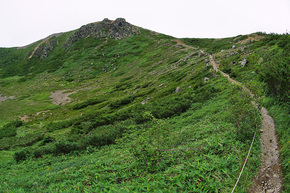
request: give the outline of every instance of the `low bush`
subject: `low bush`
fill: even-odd
[[[96,133],[96,134],[89,135],[85,140],[85,145],[88,146],[100,147],[106,145],[114,144],[116,139],[117,139],[123,136],[122,135],[125,129],[126,128],[118,126],[110,125],[112,126],[107,126],[104,131]]]
[[[120,83],[119,83],[115,86],[114,91],[120,91],[128,89],[132,87],[132,84],[128,82],[122,82]]]
[[[22,121],[14,121],[9,123],[8,123],[1,128],[3,129],[0,129],[0,139],[4,138],[5,137],[11,137],[16,136],[17,132],[16,132],[18,127],[22,126]]]
[[[134,102],[135,97],[133,96],[130,96],[120,99],[117,100],[112,102],[109,106],[110,107],[113,109],[116,109],[124,105],[131,103],[133,100]]]
[[[93,105],[98,104],[104,102],[104,99],[94,98],[96,99],[91,99],[77,103],[72,106],[72,109],[75,110],[81,109],[86,107],[90,105]]]
[[[68,154],[69,153],[75,151],[83,150],[84,148],[85,147],[81,144],[77,142],[61,141],[57,141],[59,142],[54,143],[53,150],[54,151],[52,151],[54,155]]]
[[[85,148],[82,144],[78,142],[62,141],[58,141],[48,145],[35,148],[27,148],[17,151],[13,154],[13,157],[16,162],[18,162],[26,160],[30,158],[40,158],[45,155],[51,154],[55,156],[66,154],[77,151],[84,150]]]
[[[290,86],[289,84],[290,80],[289,76],[290,72],[290,64],[289,66],[290,60],[290,47],[289,45],[289,49],[286,49],[281,53],[276,54],[274,57],[272,56],[268,58],[266,63],[262,69],[260,73],[262,80],[263,80],[267,83],[268,89],[270,94],[274,95],[278,99],[285,102],[289,101],[289,94]]]
[[[26,149],[25,149],[18,151],[13,154],[13,157],[16,162],[18,162],[26,160],[28,157],[28,153]]]
[[[43,146],[47,144],[47,143],[51,143],[56,141],[55,138],[48,136],[46,137],[44,137],[44,138],[40,144],[39,145],[39,146]]]
[[[51,122],[46,126],[48,127],[46,127],[49,132],[53,132],[53,131],[62,129],[70,127],[73,123],[72,120],[63,120],[65,121]]]
[[[242,141],[250,140],[253,136],[253,134],[257,129],[260,125],[261,122],[259,114],[257,110],[251,103],[251,98],[241,91],[235,91],[230,99],[231,107],[230,106],[230,111],[232,115],[232,123],[235,125],[236,129],[236,139]]]
[[[140,87],[142,88],[146,88],[153,82],[147,82],[143,83]]]
[[[88,146],[97,147],[101,147],[107,145],[114,144],[117,138],[121,138],[126,129],[123,125],[118,124],[116,125],[112,125],[104,126],[87,134],[86,137],[84,135],[78,136],[80,135],[74,137],[72,136],[64,141],[55,141],[55,139],[51,137],[45,137],[42,141],[37,148],[32,147],[23,149],[15,152],[13,156],[14,160],[18,162],[23,161],[30,158],[40,158],[45,155],[51,154],[55,156],[77,152],[85,150]]]
[[[143,114],[146,111],[151,112],[153,116],[159,119],[162,119],[174,116],[177,116],[184,112],[191,107],[192,101],[184,97],[175,97],[171,96],[169,97],[165,97],[161,100],[158,100],[151,103],[149,103],[145,105],[136,105],[133,109],[132,111],[134,120],[137,124],[140,124],[149,121],[148,117],[144,117]]]
[[[30,146],[31,145],[38,141],[42,140],[44,135],[43,133],[38,133],[34,134],[30,133],[32,134],[28,134],[22,137],[7,137],[0,139],[0,150],[8,150],[8,149],[21,146],[22,147]]]

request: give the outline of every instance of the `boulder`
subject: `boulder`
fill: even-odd
[[[161,87],[164,86],[164,83],[162,83],[157,87]]]
[[[210,78],[206,77],[204,78],[204,82],[206,82],[210,80],[208,79]]]
[[[178,92],[182,92],[182,88],[181,87],[177,87],[175,92],[178,93]]]
[[[233,44],[232,49],[236,49],[236,45],[234,45]]]
[[[247,61],[244,57],[242,61],[240,61],[241,65],[241,67],[244,67],[246,65]]]
[[[55,39],[49,40],[45,43],[40,44],[33,54],[33,56],[39,56],[40,59],[44,59],[47,58],[49,53],[56,47],[57,43],[58,42]]]
[[[144,99],[141,103],[143,105],[147,103],[148,103],[151,98],[149,97],[147,97],[145,101]]]

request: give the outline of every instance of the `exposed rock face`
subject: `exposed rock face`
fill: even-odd
[[[58,42],[54,39],[49,41],[45,44],[43,44],[38,47],[34,53],[33,56],[37,56],[36,55],[40,56],[40,59],[44,59],[48,57],[48,53],[49,53],[56,47],[57,43]]]
[[[107,19],[105,19],[101,22],[88,24],[83,26],[78,30],[69,38],[67,42],[67,46],[70,47],[73,43],[79,41],[77,40],[83,39],[89,36],[92,36],[98,38],[109,38],[117,40],[124,38],[126,38],[134,34],[139,34],[139,29],[136,27],[126,22],[126,20],[122,18],[119,18],[114,21]]]
[[[44,39],[35,47],[33,51],[30,55],[29,58],[36,57],[38,56],[40,59],[44,59],[47,58],[49,53],[56,47],[58,43],[56,39],[55,38],[60,36],[63,34],[61,33],[58,33],[51,35]]]

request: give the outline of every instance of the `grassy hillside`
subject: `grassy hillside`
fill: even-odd
[[[233,187],[247,153],[254,132],[260,129],[260,115],[252,105],[250,99],[241,88],[229,83],[227,79],[214,72],[211,66],[206,65],[208,57],[207,52],[213,51],[223,70],[244,84],[257,95],[259,103],[269,108],[275,119],[281,144],[281,153],[285,174],[289,174],[289,138],[288,106],[289,76],[289,35],[277,35],[255,34],[217,40],[211,39],[179,39],[132,26],[139,33],[125,34],[123,38],[112,38],[111,29],[101,31],[97,34],[108,33],[100,38],[89,35],[74,41],[69,40],[77,34],[86,32],[78,30],[53,36],[24,48],[0,48],[0,95],[13,98],[0,102],[0,179],[0,189],[5,192],[135,192],[230,192]],[[246,192],[259,166],[260,158],[260,143],[257,137],[245,170],[236,192]],[[288,189],[289,176],[285,175],[284,191]],[[244,58],[248,61],[243,69],[238,62]],[[52,93],[60,93],[57,98],[53,98]],[[283,73],[272,69],[282,69]],[[68,95],[67,100],[60,100]]]

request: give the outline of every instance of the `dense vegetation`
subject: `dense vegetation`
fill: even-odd
[[[252,106],[250,97],[239,87],[229,83],[224,77],[215,74],[210,66],[206,66],[207,55],[200,53],[199,48],[209,52],[213,50],[220,67],[245,85],[257,95],[258,102],[267,107],[274,116],[280,141],[284,175],[284,191],[289,190],[289,132],[289,108],[288,104],[289,92],[289,35],[265,34],[261,33],[217,40],[213,39],[182,39],[185,44],[175,38],[140,28],[140,34],[117,40],[102,38],[87,37],[76,42],[69,48],[64,45],[73,32],[66,33],[52,39],[59,43],[44,60],[37,56],[30,57],[38,42],[22,49],[12,48],[0,50],[0,94],[16,97],[0,102],[0,164],[1,192],[133,192],[230,192],[233,187],[247,153],[253,134],[260,128],[260,116],[257,110]],[[256,140],[245,170],[236,192],[246,192],[259,166],[260,158],[260,141]],[[72,102],[62,105],[51,104],[50,93],[58,90],[71,93]],[[248,63],[243,68],[238,64],[244,57]],[[26,119],[19,120],[19,116]]]

